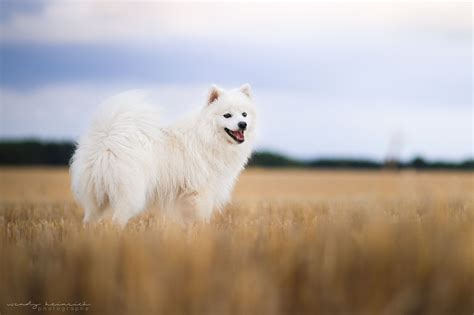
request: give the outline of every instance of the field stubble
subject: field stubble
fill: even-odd
[[[90,314],[189,314],[472,314],[474,287],[474,218],[473,175],[468,173],[365,172],[290,170],[250,170],[245,172],[238,182],[232,203],[221,213],[215,215],[210,224],[197,224],[184,228],[162,218],[153,210],[134,219],[123,232],[107,222],[94,226],[82,226],[82,210],[74,203],[69,188],[69,178],[66,169],[0,169],[0,314],[36,313],[32,306],[11,306],[10,303],[63,303],[86,302]]]

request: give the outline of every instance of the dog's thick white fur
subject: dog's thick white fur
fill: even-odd
[[[239,174],[243,169],[250,155],[255,136],[256,112],[250,90],[250,86],[247,84],[237,89],[225,91],[215,86],[211,87],[206,104],[195,114],[169,126],[160,126],[157,110],[145,103],[141,93],[125,93],[109,99],[103,106],[93,121],[87,133],[80,139],[70,165],[73,193],[85,211],[84,222],[93,222],[99,220],[107,210],[112,213],[112,221],[124,226],[131,217],[156,204],[164,213],[170,214],[180,220],[208,220],[215,209],[221,209],[229,200],[232,189]]]

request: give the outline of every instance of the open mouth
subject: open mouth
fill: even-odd
[[[243,143],[245,140],[244,134],[244,130],[238,129],[240,130],[233,131],[227,128],[224,128],[228,135],[238,143]]]

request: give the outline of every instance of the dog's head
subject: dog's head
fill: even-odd
[[[240,144],[253,139],[256,119],[256,111],[252,98],[250,85],[244,83],[240,88],[226,91],[216,86],[212,86],[209,93],[205,110],[208,116],[213,120],[213,124],[216,129],[217,134],[224,139],[230,144]]]

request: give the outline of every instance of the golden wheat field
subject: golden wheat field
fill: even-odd
[[[223,213],[216,214],[210,223],[183,227],[167,221],[154,212],[148,212],[135,219],[122,231],[107,222],[94,226],[82,226],[82,211],[74,202],[70,193],[67,169],[47,168],[2,168],[0,174],[0,314],[46,313],[135,314],[472,314],[474,309],[474,178],[472,173],[444,172],[382,171],[246,170],[238,182],[232,202]]]

